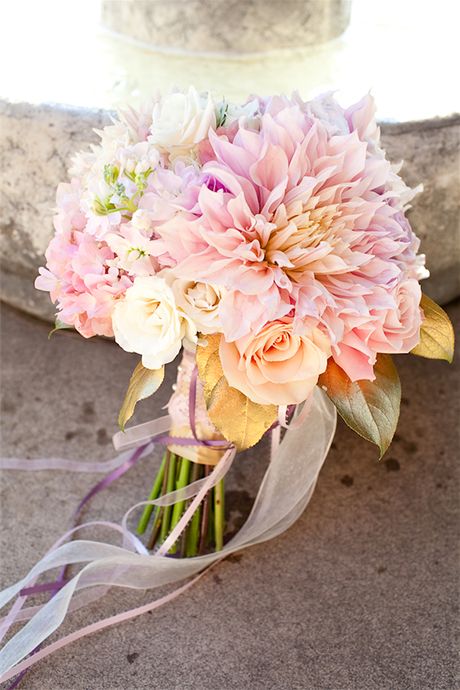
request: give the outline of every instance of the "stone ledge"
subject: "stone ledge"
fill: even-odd
[[[157,49],[178,49],[202,54],[211,53],[222,53],[228,55],[239,55],[247,53],[265,53],[270,45],[275,45],[279,49],[318,44],[341,35],[349,23],[352,0],[282,0],[268,3],[264,0],[187,0],[105,0],[102,4],[102,21],[109,29]]]

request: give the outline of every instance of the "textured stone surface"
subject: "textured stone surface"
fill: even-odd
[[[109,119],[107,112],[48,105],[11,104],[0,101],[0,157],[2,164],[0,171],[0,204],[2,211],[0,222],[0,249],[1,289],[3,298],[33,313],[50,318],[54,313],[46,294],[37,294],[32,285],[39,265],[43,264],[43,254],[53,233],[52,218],[57,183],[68,179],[67,169],[73,154],[98,139],[93,129],[108,123]]]
[[[102,4],[102,21],[110,29],[159,48],[174,48],[182,51],[205,52],[215,52],[233,54],[265,52],[269,50],[318,44],[338,36],[346,29],[350,18],[351,0],[258,0],[105,0]]]
[[[449,118],[441,118],[412,123],[396,124],[385,123],[382,127],[382,140],[390,159],[394,161],[404,160],[403,175],[408,185],[415,186],[423,182],[424,191],[413,200],[413,208],[410,212],[410,220],[415,230],[422,240],[422,251],[427,255],[427,266],[432,274],[423,287],[427,293],[440,303],[445,303],[460,294],[460,115]]]
[[[178,600],[154,613],[82,640],[41,663],[22,681],[23,690],[138,690],[154,688],[168,690],[450,690],[457,687],[458,668],[455,635],[458,630],[458,535],[459,359],[453,366],[407,356],[397,359],[403,387],[401,417],[396,438],[384,461],[378,463],[375,449],[341,424],[312,500],[303,516],[284,536],[227,559]],[[61,333],[48,342],[45,325],[4,306],[2,321],[2,455],[23,457],[56,456],[101,459],[111,456],[110,436],[115,430],[116,413],[135,359],[104,340],[85,341],[74,335]],[[5,586],[26,572],[62,531],[72,508],[98,477],[52,473],[27,474],[4,471],[1,478],[1,581]],[[119,519],[128,506],[144,497],[153,467],[147,459],[116,485],[95,499],[85,518]],[[229,500],[234,525],[247,512],[267,456],[258,448],[233,467]],[[89,621],[151,600],[152,594],[116,590],[88,612],[75,612],[61,630],[65,634]],[[175,375],[170,365],[166,384],[154,399],[143,403],[137,417],[138,422],[160,413]],[[458,326],[460,322],[460,303],[448,309]]]
[[[59,181],[67,179],[67,168],[72,154],[97,139],[92,128],[99,128],[109,121],[109,111],[7,103],[0,101],[0,153],[3,163],[0,173],[0,202],[2,209],[0,224],[0,295],[3,300],[43,318],[53,319],[54,310],[46,294],[34,290],[33,283],[39,266],[43,264],[43,254],[53,231],[52,223],[55,189]],[[427,255],[432,276],[424,288],[435,299],[444,303],[460,294],[459,164],[460,116],[403,124],[384,123],[382,127],[383,141],[392,160],[405,159],[403,175],[412,186],[424,182],[425,191],[415,199],[411,217],[414,228],[422,239],[422,249]]]

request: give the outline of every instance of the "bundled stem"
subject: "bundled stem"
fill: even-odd
[[[153,527],[150,537],[147,544],[147,549],[153,549],[157,539],[160,532],[164,508],[159,506],[156,511],[155,516]],[[171,455],[168,449],[165,454],[165,462],[163,470],[163,478],[161,491],[159,495],[163,495],[167,493],[167,483],[168,479],[169,467]]]
[[[160,494],[163,482],[167,456],[167,451],[165,451],[160,468],[156,476],[155,480],[148,498],[149,502],[158,498]],[[137,530],[138,534],[143,534],[145,531],[150,520],[154,507],[153,505],[146,505],[137,526]]]
[[[224,492],[223,479],[205,495],[201,505],[197,508],[178,542],[171,547],[169,554],[174,555],[179,550],[181,556],[191,557],[205,553],[207,549],[213,548],[217,551],[223,549],[224,525]],[[199,464],[175,455],[168,450],[164,455],[159,469],[154,481],[148,500],[154,500],[168,493],[182,489],[201,478],[209,476],[212,470],[212,466]],[[154,514],[151,532],[146,547],[151,550],[165,541],[191,503],[192,499],[178,501],[173,505],[156,507],[149,505],[145,507],[137,527],[138,534],[144,534]]]
[[[176,472],[176,454],[170,454],[166,492],[170,493],[175,490]],[[170,520],[173,507],[169,505],[164,507],[160,535],[161,542],[165,541],[170,531]]]
[[[222,478],[216,485],[214,489],[214,512],[215,534],[215,547],[216,551],[222,550],[223,546],[224,522],[224,484]]]
[[[190,472],[191,461],[184,458],[179,458],[178,461],[179,467],[176,490],[184,488],[188,485]],[[184,511],[186,501],[180,501],[173,505],[173,508],[170,529],[171,532],[179,521]],[[174,544],[169,553],[175,553],[178,545]]]
[[[204,553],[208,539],[208,528],[209,524],[210,504],[211,504],[210,497],[210,492],[208,492],[205,497],[203,501],[203,507],[200,528],[200,535],[199,546],[198,550],[200,555]],[[210,471],[207,464],[204,469],[204,476],[207,477]]]
[[[199,534],[200,518],[201,506],[199,506],[193,515],[188,526],[185,547],[185,556],[190,557],[197,555]],[[201,476],[203,466],[196,463],[193,464],[191,482],[198,480]]]

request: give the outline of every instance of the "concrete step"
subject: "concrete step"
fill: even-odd
[[[453,638],[458,619],[458,519],[459,507],[458,426],[460,400],[453,382],[460,378],[460,358],[452,365],[406,356],[397,359],[404,395],[396,438],[381,463],[376,448],[340,423],[312,499],[304,514],[283,536],[226,559],[183,596],[162,609],[89,637],[37,664],[24,679],[23,690],[153,690],[388,690],[452,690],[458,687],[458,652]],[[4,306],[1,310],[2,391],[2,454],[6,457],[60,457],[101,461],[114,455],[110,441],[126,386],[138,358],[101,339],[86,340],[64,331],[47,341],[47,326]],[[62,472],[3,472],[0,486],[3,530],[0,536],[0,588],[22,578],[65,529],[74,507],[101,476]],[[89,504],[83,520],[119,520],[128,507],[145,499],[161,456],[160,448]],[[245,521],[268,461],[268,444],[259,444],[237,459],[227,478],[226,515],[236,529]],[[150,602],[166,590],[139,592],[115,587],[101,601],[71,615],[59,636],[106,616]],[[167,366],[165,382],[154,396],[136,407],[134,424],[162,415],[177,373],[173,364]],[[87,531],[81,538],[120,541],[108,531]],[[448,309],[455,326],[460,328],[460,303]]]

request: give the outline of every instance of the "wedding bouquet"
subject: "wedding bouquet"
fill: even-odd
[[[371,96],[345,109],[329,94],[305,102],[298,96],[253,97],[240,106],[191,89],[157,98],[138,112],[128,109],[99,133],[101,142],[73,159],[70,182],[58,186],[55,234],[46,253],[47,267],[41,269],[35,287],[48,291],[57,308],[56,329],[72,327],[85,337],[112,336],[122,349],[140,355],[121,408],[115,444],[118,449],[135,448],[136,460],[152,440],[164,446],[164,456],[137,526],[138,534],[149,533],[143,546],[123,523],[125,549],[141,554],[144,571],[126,557],[105,580],[97,577],[86,585],[105,583],[151,588],[199,572],[221,553],[278,535],[291,524],[308,501],[334,432],[335,408],[351,428],[386,452],[398,422],[401,388],[391,354],[411,353],[430,358],[452,359],[453,331],[445,312],[421,292],[420,280],[428,275],[418,241],[405,215],[417,190],[407,187],[381,147]],[[272,439],[272,459],[247,525],[227,546],[225,538],[223,478],[236,454],[254,445],[269,432]],[[184,351],[166,417],[126,429],[137,402],[155,393],[164,379],[164,368]],[[59,625],[59,616],[26,644],[19,634],[5,648],[9,670]],[[7,596],[11,597],[52,565],[91,560],[76,553],[74,543],[73,559],[55,558],[61,546]],[[43,609],[49,617],[66,591],[77,575]],[[29,658],[7,675],[31,664]]]

